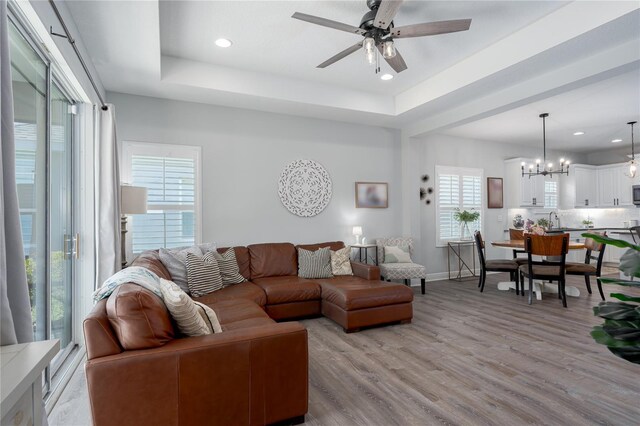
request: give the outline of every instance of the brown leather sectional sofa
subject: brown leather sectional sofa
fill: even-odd
[[[306,279],[298,277],[297,248],[288,242],[234,247],[241,274],[250,281],[230,286],[196,300],[213,307],[224,332],[207,336],[180,338],[164,306],[155,295],[142,287],[132,284],[121,285],[109,298],[99,301],[83,323],[88,360],[85,366],[94,425],[236,425],[291,424],[303,422],[308,407],[308,368],[307,331],[300,323],[280,321],[323,315],[339,323],[347,333],[374,325],[411,321],[413,292],[403,285],[380,281],[379,269],[375,266],[352,262],[353,276],[339,276],[328,279]],[[148,268],[162,278],[172,279],[156,253],[151,251],[140,255],[132,264]],[[298,246],[310,250],[328,246],[335,250],[345,247],[342,242]]]

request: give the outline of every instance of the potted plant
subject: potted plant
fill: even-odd
[[[460,224],[461,228],[460,234],[462,239],[471,239],[472,235],[469,227],[469,223],[476,222],[480,216],[480,212],[471,210],[471,211],[456,209],[456,212],[454,214],[454,219]]]
[[[594,226],[594,225],[593,221],[589,219],[584,219],[586,220],[582,220],[582,224],[583,224],[585,228],[593,228]]]
[[[544,218],[539,218],[536,224],[540,227],[544,229],[545,231],[549,229],[549,220]]]
[[[621,293],[611,293],[610,296],[618,301],[612,301],[600,302],[598,306],[594,307],[594,315],[604,319],[604,323],[592,329],[591,335],[597,343],[605,345],[615,355],[633,363],[640,364],[640,297]],[[619,270],[630,277],[640,278],[640,246],[621,240],[613,239],[595,234],[583,233],[583,237],[592,239],[598,242],[621,248],[629,248],[620,259]],[[613,278],[597,278],[603,283],[608,283],[628,287],[640,287],[640,282]]]

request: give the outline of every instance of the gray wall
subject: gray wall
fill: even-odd
[[[203,241],[213,241],[221,245],[284,241],[303,243],[326,241],[338,239],[352,243],[351,225],[363,225],[364,236],[371,238],[398,234],[401,230],[400,154],[399,132],[391,129],[199,104],[108,92],[108,101],[115,105],[118,140],[202,146],[203,212]],[[300,218],[288,212],[280,202],[277,192],[278,179],[284,167],[295,159],[312,159],[323,165],[330,174],[333,184],[333,196],[331,202],[321,214],[311,218]],[[389,209],[355,209],[354,186],[356,181],[389,182]]]
[[[435,165],[481,168],[484,170],[485,183],[487,177],[504,177],[504,160],[517,157],[538,158],[541,152],[541,146],[525,146],[467,139],[435,134],[424,138],[412,140],[413,150],[421,159],[418,163],[419,174],[429,174],[431,178],[427,185],[435,188]],[[435,219],[435,192],[429,207],[423,203],[414,205],[420,210],[418,227],[414,226],[413,235],[419,242],[418,252],[421,261],[426,265],[431,278],[438,278],[432,274],[447,273],[447,248],[436,247]],[[486,202],[483,210],[484,220],[484,239],[488,241],[505,239],[504,229],[508,229],[507,218],[507,209],[486,209]],[[487,244],[487,258],[502,258],[511,256],[506,249],[494,248]],[[581,162],[585,160],[584,155],[570,154],[571,162]],[[560,157],[558,153],[549,152],[546,157],[551,158]],[[501,215],[503,222],[498,222]],[[486,183],[483,187],[486,191]]]
[[[586,164],[595,165],[605,165],[610,164],[623,163],[628,161],[631,159],[627,156],[631,154],[631,148],[630,144],[627,146],[623,146],[619,148],[597,151],[591,152],[586,154]]]

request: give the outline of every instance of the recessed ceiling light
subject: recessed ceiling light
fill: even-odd
[[[215,41],[215,44],[219,47],[223,48],[227,48],[231,46],[232,44],[233,43],[229,40],[224,38],[220,38]]]
[[[582,131],[577,131],[572,134],[575,136],[580,136],[586,134]]]
[[[381,80],[390,80],[394,78],[395,77],[391,74],[384,74],[380,76]]]
[[[610,142],[613,143],[618,143],[622,142],[622,139],[614,139]]]

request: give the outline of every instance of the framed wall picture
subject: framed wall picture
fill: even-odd
[[[488,208],[503,208],[503,179],[496,177],[487,177],[487,192]]]
[[[356,182],[355,186],[356,208],[388,208],[388,184],[380,182]]]

